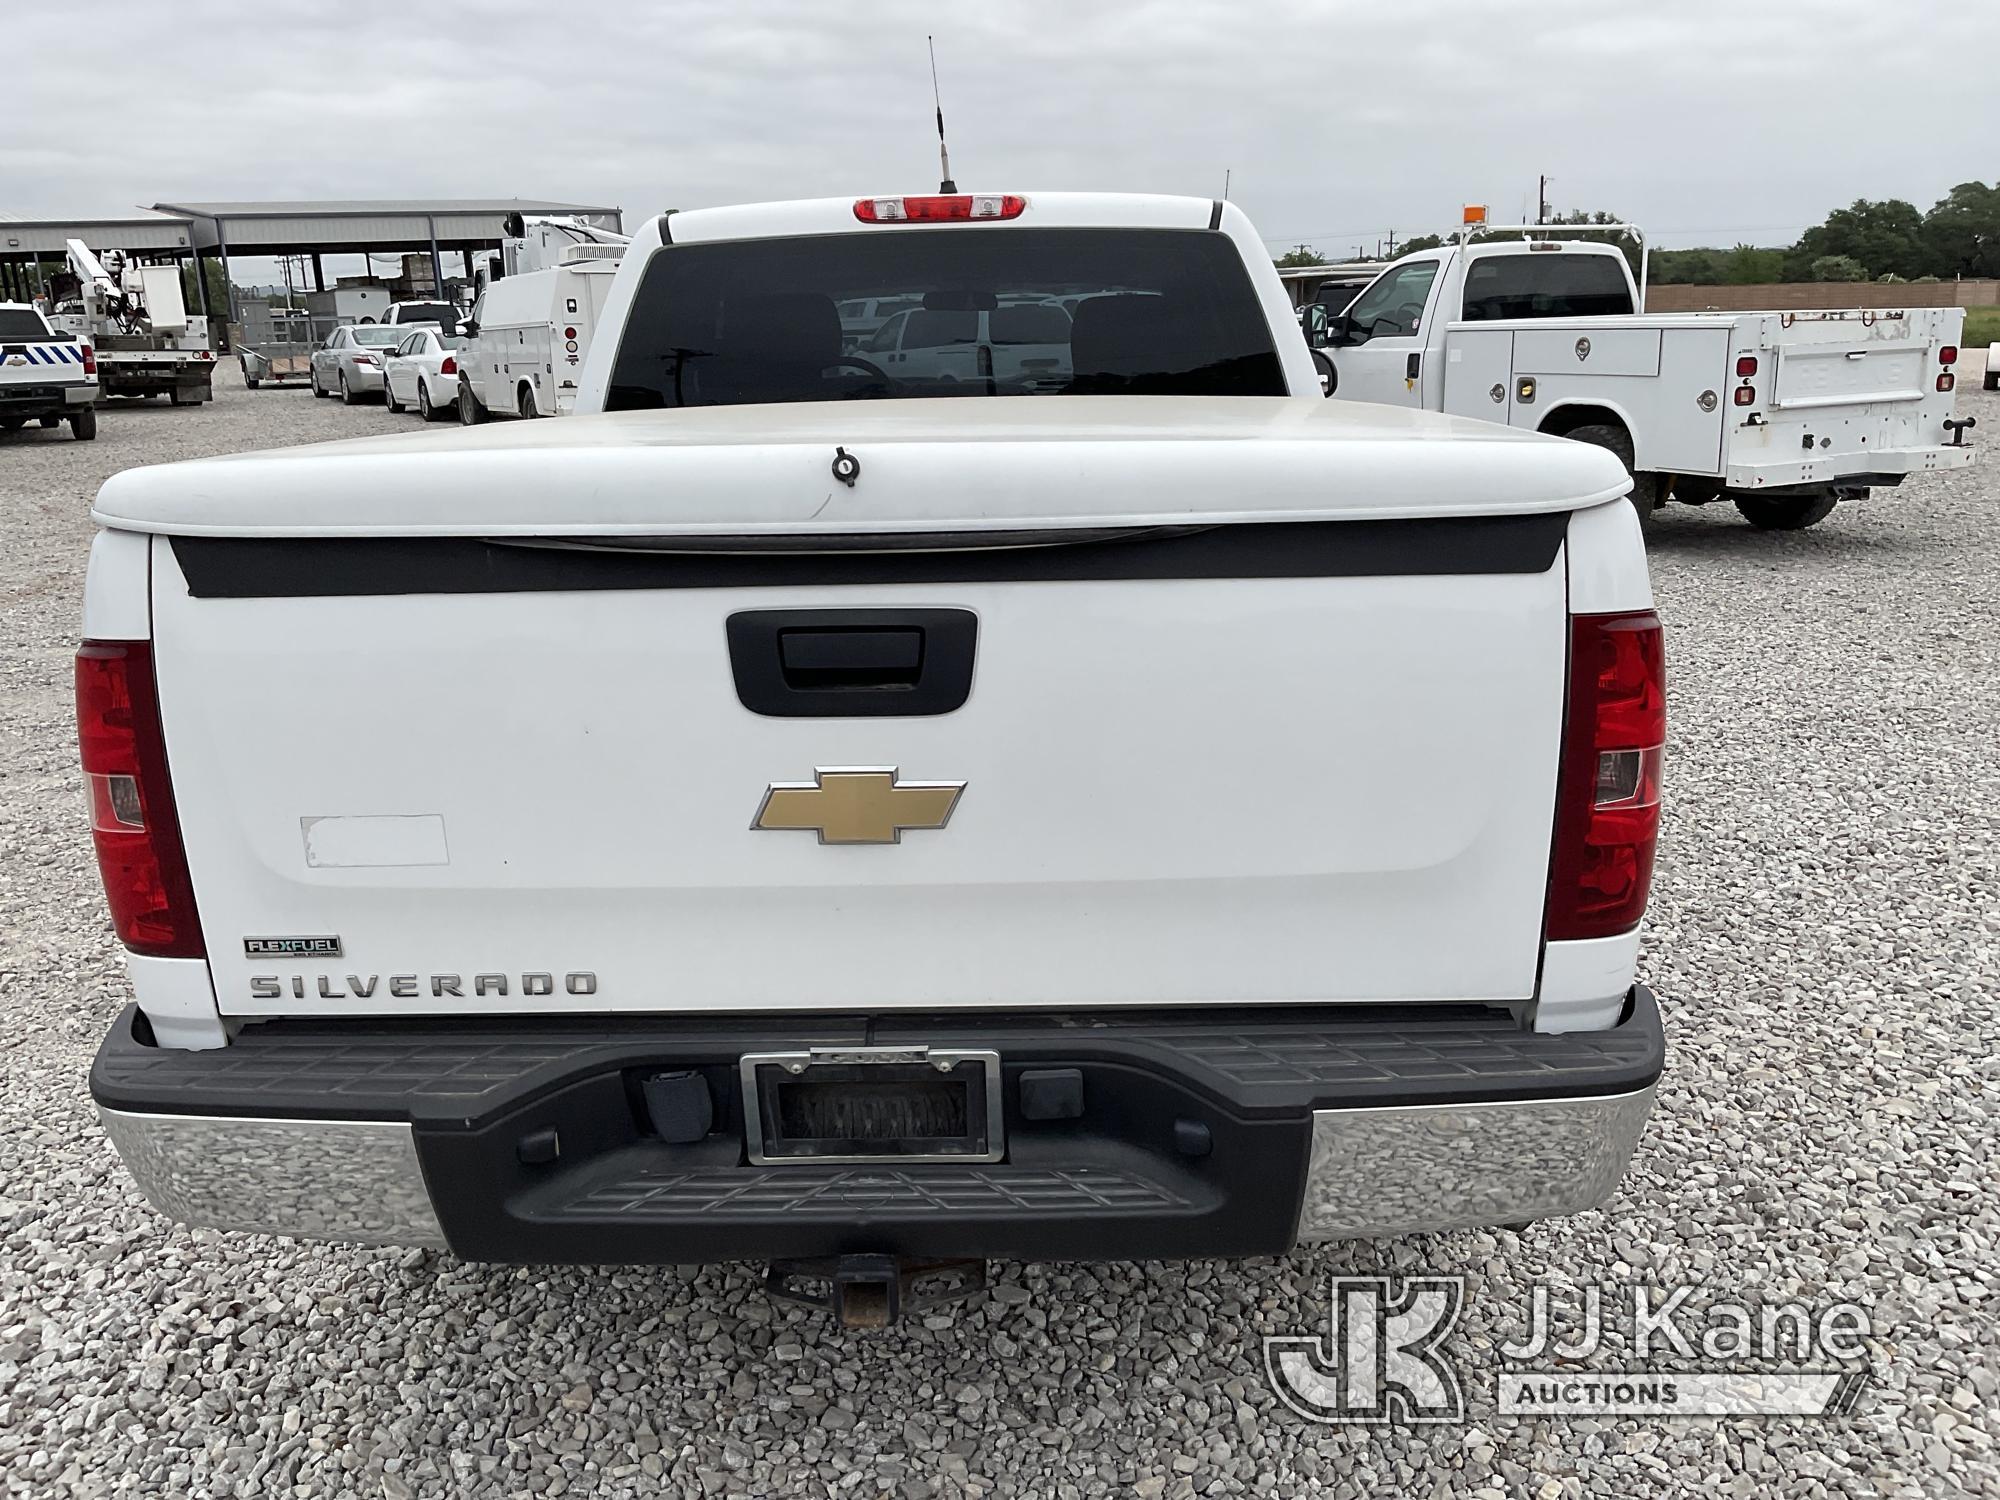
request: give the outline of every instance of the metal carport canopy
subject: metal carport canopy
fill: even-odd
[[[15,260],[65,256],[69,238],[80,239],[95,252],[117,249],[136,254],[181,257],[194,253],[192,221],[184,214],[141,210],[122,216],[24,219],[0,212],[0,259]]]
[[[353,254],[395,251],[461,250],[495,246],[503,237],[502,219],[507,213],[575,215],[615,232],[622,232],[622,212],[619,208],[532,199],[443,199],[435,200],[386,200],[243,202],[215,202],[155,205],[156,210],[191,220],[195,248],[202,253],[263,255],[306,254]]]

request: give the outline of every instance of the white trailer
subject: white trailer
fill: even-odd
[[[1837,502],[1898,484],[1909,474],[1962,467],[1974,456],[1952,414],[1963,309],[1651,314],[1617,246],[1554,239],[1577,230],[1517,225],[1522,239],[1456,243],[1404,257],[1386,268],[1343,314],[1308,322],[1308,338],[1332,358],[1331,394],[1347,399],[1426,408],[1589,441],[1616,453],[1635,477],[1634,502],[1644,523],[1669,500],[1697,504],[1728,498],[1760,529],[1799,529],[1825,519]]]

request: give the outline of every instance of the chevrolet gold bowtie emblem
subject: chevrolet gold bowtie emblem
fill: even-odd
[[[966,783],[962,782],[898,782],[896,768],[820,769],[815,770],[813,783],[771,783],[751,827],[757,830],[815,830],[821,844],[898,844],[904,829],[943,829]]]

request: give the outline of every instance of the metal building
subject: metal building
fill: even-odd
[[[444,284],[443,256],[459,253],[467,276],[472,276],[474,253],[496,249],[503,237],[502,220],[507,213],[577,215],[605,228],[622,233],[622,212],[619,208],[528,199],[444,199],[436,200],[365,200],[310,202],[216,202],[154,205],[157,213],[182,218],[190,224],[196,260],[216,256],[227,276],[230,255],[306,258],[311,264],[314,290],[325,289],[322,255],[428,253],[435,284]]]

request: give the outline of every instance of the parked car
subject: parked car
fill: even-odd
[[[459,381],[458,356],[471,343],[468,335],[444,332],[432,325],[419,325],[384,357],[385,401],[390,412],[400,412],[414,405],[426,422],[453,414],[458,397]]]
[[[382,360],[386,353],[406,337],[409,329],[387,324],[346,325],[332,330],[323,346],[312,354],[311,383],[315,397],[329,397],[337,392],[346,404],[356,404],[360,397],[384,391]]]

